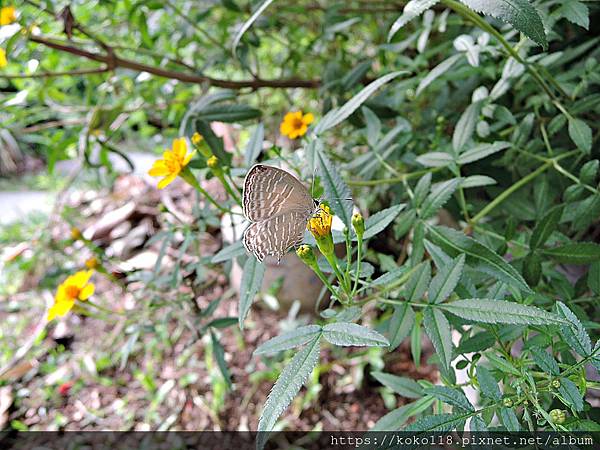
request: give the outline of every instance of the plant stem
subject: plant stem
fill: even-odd
[[[363,243],[363,239],[362,235],[357,234],[357,262],[354,286],[351,293],[350,297],[353,298],[358,288],[361,268],[362,252]]]
[[[372,186],[384,184],[393,184],[403,182],[409,179],[418,178],[428,173],[433,173],[438,171],[442,169],[442,167],[437,167],[435,168],[422,170],[409,173],[403,174],[397,177],[385,178],[386,179],[364,180],[348,180],[347,184],[351,186]]]

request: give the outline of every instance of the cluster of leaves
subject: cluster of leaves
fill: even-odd
[[[320,344],[377,346],[393,351],[408,338],[415,364],[420,364],[423,333],[432,341],[442,385],[434,386],[382,372],[372,373],[387,388],[414,401],[383,416],[374,429],[446,430],[468,426],[473,430],[518,429],[598,430],[597,410],[585,401],[586,390],[599,387],[585,369],[600,368],[600,343],[591,343],[600,307],[600,247],[595,242],[600,211],[597,146],[600,105],[597,38],[584,32],[590,24],[588,4],[576,0],[530,3],[526,0],[412,0],[401,9],[393,6],[394,16],[380,17],[361,2],[348,6],[334,5],[324,10],[318,25],[302,16],[308,5],[272,7],[269,0],[243,10],[232,0],[206,10],[173,35],[168,11],[197,13],[193,6],[122,1],[109,18],[106,10],[76,9],[75,16],[85,24],[96,17],[119,30],[109,42],[124,41],[123,47],[103,47],[118,52],[134,46],[147,63],[224,76],[250,75],[252,80],[239,91],[210,91],[127,72],[105,81],[100,73],[62,90],[54,82],[43,88],[36,79],[12,79],[11,86],[20,91],[36,89],[42,120],[58,113],[50,105],[84,93],[93,105],[91,117],[103,117],[75,133],[60,131],[54,142],[39,141],[52,149],[50,159],[64,156],[78,144],[84,155],[96,145],[108,153],[116,148],[108,143],[132,133],[150,140],[158,126],[165,135],[178,129],[183,136],[199,131],[212,151],[239,181],[254,162],[276,163],[280,160],[306,180],[317,174],[316,193],[322,192],[337,216],[351,230],[351,205],[344,201],[352,191],[357,208],[369,215],[364,236],[367,250],[356,295],[349,304],[331,303],[316,324],[299,328],[268,341],[255,351],[259,355],[302,347],[283,370],[264,407],[258,430],[269,432],[318,362]],[[249,137],[246,149],[227,154],[221,139],[209,128],[212,121],[238,123],[258,119],[262,112],[272,113],[290,101],[281,92],[265,97],[242,90],[269,87],[320,88],[293,101],[292,110],[313,102],[321,108],[321,117],[297,151],[264,144],[277,121],[259,123]],[[241,325],[261,287],[265,269],[236,242],[191,269],[201,274],[204,267],[237,262],[243,266],[238,320]],[[16,37],[9,47],[24,58],[37,52],[41,43]],[[218,363],[226,379],[228,375],[214,323],[207,319]],[[34,119],[12,104],[6,127]],[[71,58],[42,59],[42,64],[69,71],[77,61]],[[202,228],[216,221],[220,213],[208,206],[197,216]],[[357,325],[365,309],[374,307],[379,311],[373,324]],[[467,385],[480,392],[480,403],[473,405],[462,390]],[[124,16],[138,25],[136,33],[115,26]],[[189,164],[202,176],[211,176],[204,160]],[[194,59],[199,42],[210,48],[199,62]],[[209,34],[202,20],[212,14],[218,17]],[[59,33],[57,23],[42,24],[42,33]],[[161,76],[181,81],[180,75],[165,69]],[[217,78],[205,77],[201,84],[220,86]],[[164,110],[157,125],[154,115],[164,101]],[[569,411],[566,415],[549,414],[562,407]],[[218,325],[233,326],[237,321],[228,319]],[[247,17],[235,34],[229,31]],[[295,80],[295,73],[304,73],[307,79]],[[344,236],[334,234],[334,242],[343,242]],[[110,96],[124,91],[116,102]]]

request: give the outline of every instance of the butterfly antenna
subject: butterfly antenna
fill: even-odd
[[[311,183],[311,191],[310,193],[312,198],[314,198],[315,179],[316,177],[316,167],[314,167],[313,170],[312,178]]]

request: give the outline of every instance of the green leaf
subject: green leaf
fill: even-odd
[[[390,42],[394,35],[405,25],[439,2],[439,0],[410,0],[404,7],[402,15],[395,20],[387,36],[387,41]]]
[[[561,263],[572,264],[589,264],[600,260],[600,245],[592,242],[579,242],[562,245],[551,249],[543,249],[543,254],[552,258]]]
[[[454,55],[453,55],[448,58],[429,71],[425,77],[421,80],[417,88],[416,93],[417,96],[427,87],[434,81],[446,72],[457,62],[463,58],[463,54],[459,53]]]
[[[582,324],[574,313],[561,301],[556,302],[556,307],[558,316],[566,320],[566,324],[560,327],[560,331],[561,335],[570,348],[580,355],[585,357],[591,353],[592,347],[590,338]]]
[[[505,373],[511,374],[516,376],[520,376],[522,375],[518,369],[510,362],[504,358],[494,353],[489,352],[486,356],[490,364],[500,372]]]
[[[375,331],[357,324],[351,323],[338,322],[328,324],[323,327],[323,337],[329,342],[335,345],[342,346],[377,346],[375,347],[389,346],[388,340],[379,333]]]
[[[360,109],[366,121],[367,137],[367,141],[372,148],[376,145],[381,133],[381,129],[382,125],[380,120],[374,112],[370,109],[364,106]],[[369,61],[369,69],[371,64]]]
[[[600,295],[600,260],[591,264],[588,271],[587,280],[587,285],[596,295]]]
[[[567,322],[558,316],[533,306],[528,306],[516,303],[506,301],[474,298],[454,301],[450,303],[439,305],[439,307],[456,315],[465,319],[485,323],[496,323],[540,325],[563,324]]]
[[[534,287],[538,285],[542,274],[542,260],[537,252],[532,252],[527,255],[524,260],[522,269],[524,278],[529,285]]]
[[[230,260],[237,257],[245,254],[245,249],[243,245],[242,241],[238,241],[228,246],[223,248],[212,257],[211,262],[215,264]]]
[[[483,395],[496,401],[500,400],[502,396],[497,382],[488,369],[478,364],[476,373],[479,386]]]
[[[486,157],[490,155],[498,152],[508,148],[513,144],[509,142],[498,141],[490,144],[480,144],[460,154],[457,160],[457,164],[466,164],[477,161]]]
[[[368,239],[376,235],[385,229],[397,216],[404,208],[406,204],[399,204],[380,211],[369,217],[365,222],[365,231],[362,239]],[[355,236],[353,240],[357,240]]]
[[[423,388],[414,380],[410,378],[402,377],[387,373],[381,372],[372,372],[371,375],[382,384],[401,396],[408,398],[419,398],[423,396]]]
[[[213,356],[214,356],[220,371],[229,389],[233,388],[232,387],[231,378],[225,359],[225,353],[223,347],[217,338],[214,332],[212,330],[210,331],[213,351]]]
[[[432,386],[423,390],[425,394],[431,395],[445,403],[456,407],[465,412],[471,412],[475,410],[465,395],[461,390],[452,388],[445,386],[439,386]]]
[[[495,337],[491,333],[487,331],[483,331],[461,341],[459,345],[456,349],[457,354],[471,353],[480,352],[487,349],[491,347],[495,344]]]
[[[550,210],[536,225],[532,233],[530,240],[530,249],[533,250],[543,245],[557,227],[563,214],[563,205],[558,205]]]
[[[432,173],[428,172],[423,176],[419,179],[414,189],[412,203],[415,208],[419,208],[422,204],[430,190],[431,185]]]
[[[477,103],[470,104],[462,114],[455,127],[452,139],[452,146],[455,151],[459,151],[470,141],[475,129],[475,126],[479,118],[479,114],[481,109],[481,103],[477,102]]]
[[[255,129],[250,139],[247,144],[245,152],[245,164],[247,168],[250,168],[256,160],[260,154],[262,150],[264,137],[264,126],[261,122]]]
[[[509,432],[515,432],[521,429],[518,418],[513,410],[508,408],[502,407],[499,414],[503,424]]]
[[[320,335],[308,343],[305,348],[299,351],[284,368],[272,389],[267,399],[260,417],[257,429],[258,433],[256,446],[258,450],[263,448],[268,438],[268,433],[259,433],[271,431],[275,425],[278,418],[291,402],[315,367],[318,362],[320,349],[319,345]]]
[[[425,329],[433,344],[433,345],[442,364],[447,368],[449,367],[452,355],[452,340],[449,322],[439,309],[426,308],[424,312],[424,323]]]
[[[211,321],[207,324],[206,323],[206,328],[210,328],[211,327],[220,329],[229,327],[230,326],[235,325],[238,321],[239,320],[235,317],[225,317],[221,318],[218,318]]]
[[[542,21],[535,7],[527,0],[459,0],[464,4],[475,11],[485,14],[510,24],[545,49],[547,48],[547,41]]]
[[[429,408],[435,401],[432,397],[424,397],[414,402],[400,407],[389,412],[377,421],[370,431],[398,431],[410,417],[421,413]]]
[[[442,248],[445,252],[451,256],[455,256],[461,253],[465,253],[469,257],[475,260],[481,264],[481,268],[485,269],[502,281],[527,292],[532,292],[519,272],[501,257],[474,239],[466,236],[462,232],[442,226],[430,226],[428,229],[429,237],[432,242]]]
[[[560,374],[560,369],[554,357],[545,350],[541,348],[537,347],[532,347],[530,351],[535,363],[546,373],[556,376]]]
[[[371,282],[371,286],[386,285],[396,281],[410,269],[404,266],[392,270],[382,275]]]
[[[484,421],[479,416],[475,416],[471,418],[470,423],[470,431],[473,432],[488,432],[488,429]]]
[[[236,49],[241,39],[244,34],[252,25],[265,10],[274,0],[265,0],[256,10],[249,19],[245,21],[236,34],[233,41],[232,46],[232,51],[235,56],[236,53]]]
[[[558,390],[561,395],[566,402],[566,405],[570,407],[576,411],[583,411],[583,397],[581,393],[574,382],[567,378],[560,378],[560,386]]]
[[[588,124],[582,120],[575,118],[570,117],[568,121],[568,129],[569,135],[578,148],[579,149],[588,154],[590,153],[592,144],[592,131]]]
[[[559,9],[559,13],[564,17],[571,22],[584,28],[587,30],[589,29],[589,11],[587,6],[583,2],[576,0],[568,0],[570,1],[565,1]]]
[[[401,75],[409,74],[405,71],[397,71],[385,75],[372,82],[364,88],[341,107],[334,109],[327,113],[314,129],[314,133],[318,135],[334,127],[346,119],[357,109],[379,88],[391,80]]]
[[[261,111],[246,105],[234,104],[232,105],[215,105],[206,107],[194,115],[195,118],[202,121],[211,122],[215,121],[228,122],[228,123],[242,121],[257,118],[261,116]]]
[[[447,299],[454,290],[460,279],[464,265],[465,255],[461,254],[440,269],[433,279],[428,290],[429,303],[440,303]]]
[[[346,199],[351,199],[351,192],[349,188],[343,180],[336,168],[327,157],[323,151],[317,151],[317,160],[322,183],[327,197],[333,210],[347,227],[351,230],[352,202]]]
[[[420,215],[421,219],[425,220],[431,217],[447,202],[459,185],[461,180],[460,178],[455,178],[438,184],[433,187],[430,193],[424,201],[420,211]]]
[[[416,161],[420,164],[426,167],[443,167],[448,165],[453,162],[453,157],[449,154],[445,152],[429,152],[416,158]]]
[[[436,415],[431,415],[422,417],[404,429],[403,431],[409,432],[445,431],[449,431],[455,428],[466,420],[465,414],[438,414]]]
[[[278,336],[272,338],[265,342],[255,349],[253,355],[271,354],[283,351],[303,345],[312,340],[316,335],[320,334],[322,330],[321,326],[315,325],[307,325],[295,329]]]
[[[428,261],[425,261],[419,265],[408,281],[403,291],[403,295],[408,301],[413,302],[420,300],[423,296],[431,279],[431,267]]]
[[[259,263],[255,257],[251,256],[246,259],[243,269],[243,273],[240,286],[239,318],[239,325],[243,330],[243,324],[254,298],[262,286],[262,281],[264,276],[265,270],[264,264]]]
[[[415,321],[415,314],[413,310],[409,305],[407,301],[401,305],[394,305],[394,311],[389,323],[389,331],[390,351],[398,347],[403,340],[408,336]]]

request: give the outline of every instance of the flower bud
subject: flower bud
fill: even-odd
[[[191,140],[194,145],[198,145],[203,139],[202,135],[201,135],[197,132],[195,132],[192,136]]]
[[[213,155],[207,159],[207,165],[209,168],[214,170],[215,169],[219,168],[219,161],[217,157]]]
[[[96,257],[91,257],[85,261],[85,266],[89,269],[95,269],[98,267],[99,263]]]
[[[82,238],[82,234],[80,230],[76,227],[72,227],[71,230],[71,238],[74,240],[78,240]]]
[[[566,418],[566,412],[563,410],[558,409],[554,409],[549,412],[549,414],[551,419],[554,424],[561,424],[565,422]]]
[[[504,407],[509,408],[511,408],[513,405],[513,401],[511,398],[507,397],[505,397],[502,401]]]
[[[308,245],[302,245],[296,249],[296,253],[299,258],[305,263],[310,266],[318,264],[317,263],[316,257],[312,248]]]
[[[357,213],[352,216],[352,225],[358,237],[362,237],[364,233],[365,229],[365,225],[364,220],[361,214]]]
[[[551,384],[553,388],[558,389],[562,386],[561,385],[560,380],[556,379],[554,380],[552,380]]]

